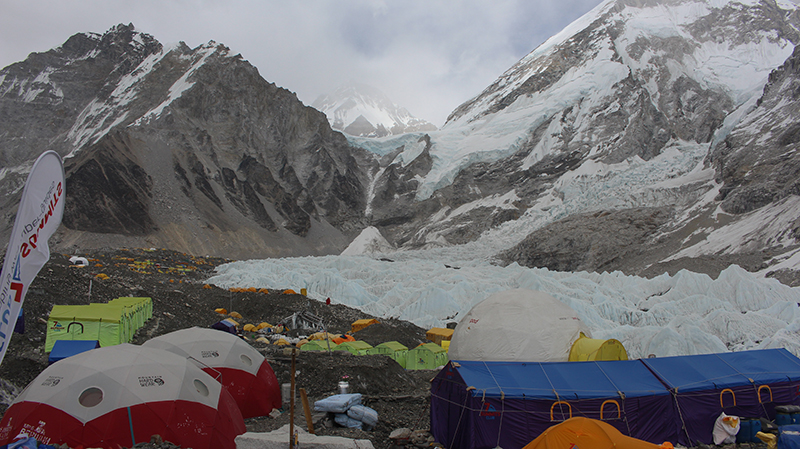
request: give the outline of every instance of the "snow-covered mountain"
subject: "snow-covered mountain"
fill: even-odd
[[[385,157],[370,185],[371,220],[389,240],[410,247],[429,247],[472,242],[477,255],[504,247],[502,261],[569,270],[621,270],[651,274],[688,265],[714,272],[732,262],[767,273],[798,254],[796,211],[798,164],[795,127],[798,119],[790,86],[776,94],[773,85],[794,86],[798,81],[790,57],[798,41],[800,21],[796,5],[787,1],[668,0],[653,2],[607,0],[520,60],[480,94],[457,108],[440,131],[379,141],[349,140]],[[767,175],[780,166],[780,177]]]
[[[209,254],[235,258],[338,253],[348,244],[352,227],[363,227],[364,194],[359,170],[370,165],[373,157],[350,147],[340,133],[332,131],[323,114],[302,104],[292,93],[264,80],[252,65],[225,46],[214,42],[191,49],[184,44],[164,48],[154,37],[135,31],[132,25],[119,25],[102,34],[78,33],[60,47],[38,54],[0,70],[0,211],[0,234],[7,242],[23,182],[33,160],[44,150],[53,149],[65,157],[66,191],[65,217],[54,247],[67,249],[116,246],[171,248],[195,254]]]
[[[404,108],[394,103],[381,91],[365,84],[357,83],[351,83],[337,89],[333,94],[320,96],[312,103],[313,107],[326,114],[332,127],[353,136],[370,137],[381,137],[411,132],[427,132],[437,130],[436,126],[422,119],[414,117]]]
[[[567,271],[624,271],[629,274],[655,275],[687,268],[714,276],[731,264],[800,285],[800,201],[796,90],[800,60],[793,52],[800,39],[800,14],[795,4],[784,0],[607,0],[517,62],[477,96],[455,109],[442,129],[371,138],[335,133],[322,113],[299,102],[292,94],[262,79],[251,65],[222,45],[164,48],[153,38],[121,26],[102,35],[75,35],[61,47],[0,70],[0,192],[6,205],[12,205],[27,167],[46,148],[73,155],[67,163],[67,225],[56,247],[117,244],[159,246],[236,258],[341,253],[350,243],[387,239],[379,248],[426,251],[426,258],[480,259]],[[14,207],[3,207],[3,224],[10,228]],[[379,120],[358,114],[375,126]]]

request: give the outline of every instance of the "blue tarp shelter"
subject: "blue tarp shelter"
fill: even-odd
[[[434,437],[447,447],[472,448],[521,448],[551,426],[576,416],[602,420],[616,427],[624,434],[647,440],[667,440],[669,429],[665,429],[664,423],[673,420],[672,398],[662,383],[638,360],[626,361],[556,362],[547,363],[479,362],[460,361],[448,363],[433,380],[431,388],[431,424]]]
[[[215,323],[211,326],[211,328],[237,335],[236,325],[230,321],[226,319],[227,320],[222,320]]]
[[[54,344],[53,348],[49,355],[48,360],[49,364],[82,352],[101,347],[98,340],[57,340]]]
[[[667,387],[673,396],[677,415],[683,418],[676,424],[677,442],[686,446],[695,446],[697,441],[707,444],[712,444],[712,431],[715,420],[723,411],[729,415],[751,418],[765,417],[771,420],[775,420],[775,405],[789,404],[800,405],[800,360],[784,348],[724,353],[647,359],[641,360]]]
[[[598,419],[610,424],[626,435],[658,444],[668,441],[690,447],[698,443],[711,444],[714,420],[723,412],[744,417],[774,419],[776,404],[800,404],[800,360],[785,349],[772,349],[729,353],[619,361],[538,363],[451,361],[438,374],[431,384],[431,427],[434,437],[445,446],[475,449],[502,447],[506,449],[521,448],[549,427],[576,416]]]

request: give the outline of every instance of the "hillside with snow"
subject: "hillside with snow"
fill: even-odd
[[[9,233],[24,174],[41,151],[51,149],[67,157],[68,191],[64,224],[55,247],[154,246],[241,259],[336,254],[351,252],[420,251],[428,255],[565,271],[614,272],[652,277],[688,269],[715,277],[731,265],[799,286],[800,235],[796,218],[800,193],[799,110],[792,99],[800,80],[800,56],[793,52],[800,39],[800,14],[795,3],[747,0],[666,0],[655,3],[607,0],[521,59],[476,96],[455,109],[441,130],[407,132],[411,116],[380,94],[360,85],[319,101],[322,111],[303,105],[294,94],[263,79],[252,65],[222,44],[163,46],[154,38],[122,24],[104,33],[78,33],[60,46],[0,70],[0,126],[0,193],[3,233]],[[392,136],[393,123],[402,125],[404,133]]]
[[[427,132],[437,130],[436,126],[424,120],[413,116],[404,108],[396,104],[381,91],[365,84],[353,83],[341,87],[332,94],[319,96],[311,105],[326,114],[332,127],[349,135],[363,137],[382,137],[412,132]]]
[[[777,275],[783,267],[800,268],[795,263],[800,242],[796,231],[794,205],[800,190],[757,182],[768,170],[749,172],[746,182],[738,178],[758,157],[736,169],[729,154],[775,154],[769,167],[779,164],[790,181],[800,167],[793,137],[799,110],[767,112],[787,96],[765,88],[779,81],[793,87],[798,81],[794,70],[778,68],[798,65],[791,55],[800,38],[797,6],[790,2],[670,0],[651,5],[607,0],[530,53],[479,94],[456,109],[441,130],[423,135],[413,143],[413,136],[368,140],[350,137],[351,142],[393,161],[385,170],[374,173],[374,198],[381,198],[383,186],[396,190],[387,172],[396,178],[424,158],[424,170],[414,169],[415,188],[395,198],[429,213],[411,217],[396,206],[371,211],[374,223],[387,223],[382,232],[417,248],[474,242],[504,253],[504,260],[553,267],[574,255],[566,245],[578,235],[596,235],[600,241],[613,231],[598,219],[623,210],[653,224],[630,244],[638,252],[621,257],[623,244],[613,253],[598,255],[596,264],[582,269],[623,269],[630,273],[656,266],[672,269],[689,259],[722,256],[730,263],[740,256],[742,265]],[[755,133],[747,150],[738,148],[739,124],[769,120],[769,141]],[[569,217],[582,217],[547,248],[536,242],[538,232],[556,226]],[[537,252],[549,254],[548,261],[530,257]],[[655,222],[649,218],[654,207],[661,209]],[[393,224],[403,216],[415,223]],[[774,102],[764,101],[771,91]]]

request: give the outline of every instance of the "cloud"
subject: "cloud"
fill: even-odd
[[[234,2],[211,0],[138,1],[112,0],[83,0],[79,2],[32,0],[25,2],[4,1],[0,18],[0,67],[22,60],[31,52],[44,51],[59,46],[70,36],[79,32],[104,32],[117,23],[133,23],[138,30],[152,35],[165,45],[184,40],[191,48],[213,40],[226,45],[256,66],[264,78],[296,93],[304,103],[311,104],[319,95],[333,92],[339,86],[351,80],[373,85],[411,113],[441,126],[449,113],[460,104],[476,95],[513,64],[549,37],[597,5],[600,0],[567,0],[555,3],[548,0],[442,1],[419,0],[389,1],[370,0],[308,1],[299,2],[246,0]]]

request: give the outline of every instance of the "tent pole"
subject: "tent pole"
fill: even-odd
[[[290,375],[291,382],[290,389],[291,387],[290,398],[290,417],[289,448],[294,449],[295,439],[294,423],[295,385],[296,359],[296,353],[295,348],[291,348],[292,361],[291,362],[291,377]]]
[[[132,447],[136,445],[135,439],[133,426],[132,422],[132,418],[130,406],[127,407],[127,408],[129,423],[131,434],[131,441]]]

